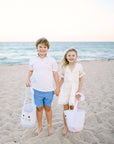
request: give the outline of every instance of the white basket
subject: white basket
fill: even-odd
[[[36,116],[36,106],[34,104],[33,92],[31,88],[31,95],[32,103],[26,104],[25,105],[26,101],[28,92],[28,88],[26,88],[26,93],[24,102],[24,106],[22,107],[21,120],[21,125],[24,127],[34,127],[35,126]]]
[[[77,109],[78,102],[77,98],[75,102],[74,110],[65,110],[64,112],[66,121],[69,131],[76,132],[78,132],[82,130],[84,125],[85,117],[85,112],[86,111]],[[85,98],[85,97],[82,93],[77,92],[79,93],[76,93],[77,96],[79,94],[81,96],[81,100],[82,102]]]
[[[21,125],[24,127],[34,127],[35,126],[36,114],[36,108],[31,105],[33,104],[25,104],[22,109],[21,120]]]
[[[78,132],[82,130],[84,125],[85,115],[85,111],[83,110],[76,110],[78,111],[72,110],[66,110],[64,111],[65,117],[69,131],[76,132]]]

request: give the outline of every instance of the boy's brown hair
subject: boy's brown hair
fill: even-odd
[[[49,50],[50,44],[49,46],[49,41],[45,38],[41,38],[37,40],[36,43],[36,48],[37,48],[39,44],[45,44],[48,48]]]

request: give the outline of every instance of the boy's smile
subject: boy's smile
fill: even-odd
[[[45,44],[41,43],[42,44],[39,44],[37,48],[38,54],[39,56],[43,58],[44,57],[47,55],[48,48]]]

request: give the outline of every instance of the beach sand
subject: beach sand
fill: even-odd
[[[23,105],[26,87],[25,86],[26,77],[28,72],[28,65],[1,65],[0,68],[0,144],[58,144],[114,144],[114,60],[94,60],[92,61],[83,61],[79,62],[83,65],[86,75],[84,77],[84,82],[82,91],[86,98],[85,101],[79,103],[78,109],[85,109],[86,113],[84,128],[81,132],[77,133],[68,132],[65,137],[62,136],[63,124],[63,120],[62,115],[63,107],[57,104],[58,97],[54,96],[54,99],[52,104],[53,116],[53,123],[54,133],[52,136],[48,136],[47,123],[45,113],[44,111],[43,116],[43,130],[38,136],[34,136],[34,131],[38,125],[36,121],[36,127],[32,128],[23,128],[20,123],[22,107]],[[30,94],[28,97],[28,101],[30,101]]]

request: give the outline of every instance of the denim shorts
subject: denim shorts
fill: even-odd
[[[39,108],[43,106],[44,105],[49,106],[47,107],[51,107],[52,102],[54,94],[54,91],[45,92],[36,90],[37,89],[33,89],[34,91],[34,101],[37,108]]]

